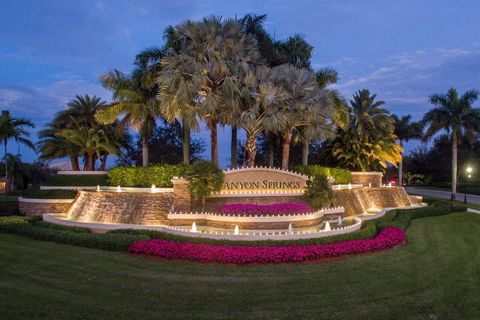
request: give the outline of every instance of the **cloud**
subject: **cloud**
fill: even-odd
[[[335,87],[341,91],[348,98],[357,90],[366,88],[373,92],[378,94],[378,98],[387,101],[387,106],[394,112],[405,114],[409,113],[420,118],[430,107],[428,103],[428,96],[434,93],[443,92],[452,86],[461,91],[480,85],[480,46],[471,48],[442,48],[417,50],[412,52],[401,52],[391,55],[375,64],[372,71],[341,81]]]

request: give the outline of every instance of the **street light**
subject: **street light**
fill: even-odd
[[[470,166],[469,165],[466,169],[467,178],[470,179],[472,176],[473,168]],[[464,204],[468,203],[467,202],[467,188],[465,188],[464,197]]]

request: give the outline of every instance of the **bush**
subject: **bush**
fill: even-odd
[[[23,195],[24,198],[50,199],[73,199],[77,196],[77,191],[73,190],[51,189],[53,190],[40,190],[32,189],[24,192]]]
[[[307,187],[303,196],[302,197],[313,209],[318,209],[326,205],[330,205],[333,196],[333,192],[328,186],[328,182],[326,176],[315,176],[307,182]]]
[[[107,175],[78,175],[53,175],[47,176],[46,183],[47,186],[90,186],[103,185],[107,185]]]
[[[351,171],[344,169],[325,167],[318,165],[298,165],[293,168],[293,170],[302,174],[309,176],[327,176],[325,177],[332,176],[335,180],[334,184],[346,184],[351,183]]]
[[[158,187],[172,187],[172,183],[171,181],[174,176],[183,176],[187,167],[184,165],[154,165],[146,167],[116,167],[109,170],[108,175],[108,184],[112,186],[116,186],[118,185],[128,187],[149,187],[154,184]]]
[[[205,205],[205,198],[215,192],[219,191],[223,184],[224,179],[224,175],[223,170],[219,169],[217,165],[210,161],[202,160],[198,160],[193,165],[189,166],[185,173],[186,178],[189,182],[188,187],[190,191],[194,196],[197,200],[201,198],[203,212]]]
[[[106,233],[140,235],[149,237],[151,239],[160,239],[178,242],[187,242],[191,243],[220,245],[233,246],[275,246],[298,245],[321,244],[328,244],[342,241],[366,239],[374,237],[377,233],[376,223],[368,221],[367,220],[361,230],[355,232],[344,234],[318,238],[293,240],[260,240],[256,241],[234,240],[222,240],[203,238],[197,238],[181,236],[163,232],[153,230],[123,229],[112,230]]]
[[[31,221],[27,218],[23,217],[14,216],[12,217],[0,217],[0,232],[4,232],[27,237],[38,240],[49,241],[65,244],[99,249],[119,251],[126,251],[130,245],[140,240],[148,240],[149,237],[141,235],[117,234],[94,234],[85,232],[75,228],[54,226],[50,224],[47,228],[45,224],[41,224],[37,221]]]

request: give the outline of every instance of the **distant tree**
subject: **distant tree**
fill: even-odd
[[[400,118],[396,115],[391,115],[394,120],[395,127],[394,132],[397,137],[399,141],[399,145],[403,148],[403,143],[413,139],[421,139],[423,136],[423,128],[421,122],[411,122],[411,115],[404,116]],[[403,184],[403,151],[402,149],[401,160],[398,166],[398,183],[401,187]]]
[[[5,177],[8,182],[9,177],[8,174],[8,161],[7,156],[8,152],[7,148],[9,140],[13,140],[20,144],[26,145],[28,147],[34,149],[34,144],[27,138],[31,135],[26,128],[33,128],[34,124],[30,120],[23,118],[15,118],[11,116],[9,110],[3,110],[0,117],[0,139],[3,143],[4,147],[5,167]]]
[[[451,200],[455,200],[455,195],[457,191],[457,187],[458,173],[457,169],[458,161],[458,139],[459,135],[463,134],[468,138],[473,139],[474,134],[480,131],[480,109],[471,107],[478,97],[478,92],[475,90],[468,90],[460,97],[456,89],[450,88],[446,94],[437,94],[430,96],[430,103],[437,106],[426,113],[421,122],[426,126],[425,139],[429,139],[437,133],[444,130],[451,135],[452,147],[452,161],[451,165],[452,171],[452,179]]]
[[[149,148],[149,158],[151,164],[177,164],[182,162],[183,156],[183,143],[181,137],[181,124],[177,122],[176,124],[163,123],[160,121],[153,133],[148,142]],[[140,140],[135,140],[129,139],[132,140],[124,144],[121,154],[119,155],[118,162],[121,165],[140,165],[142,158],[142,149]],[[205,144],[203,140],[194,138],[190,142],[190,160],[195,161],[200,159],[205,150]]]

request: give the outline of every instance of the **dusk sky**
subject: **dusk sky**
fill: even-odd
[[[98,77],[113,67],[129,73],[135,55],[144,48],[163,45],[162,33],[165,28],[187,19],[195,20],[210,15],[219,15],[225,17],[240,17],[247,13],[267,14],[266,29],[278,39],[283,39],[296,33],[302,34],[315,47],[312,60],[314,68],[333,67],[340,73],[340,81],[337,87],[347,99],[357,90],[367,88],[387,103],[386,108],[399,115],[412,114],[417,120],[429,109],[428,96],[434,93],[444,93],[451,85],[461,91],[473,88],[480,89],[480,2],[474,1],[291,1],[180,1],[57,1],[53,0],[41,1],[0,0],[0,110],[9,109],[14,116],[30,118],[37,125],[32,134],[35,141],[38,131],[77,94],[97,95],[108,101],[112,95],[99,84]],[[228,159],[229,133],[219,130],[221,164],[226,165]],[[21,147],[24,161],[35,161],[36,154]],[[17,145],[11,142],[10,152],[17,153]],[[198,135],[208,140],[208,134],[205,130]],[[409,143],[407,152],[415,146]]]

